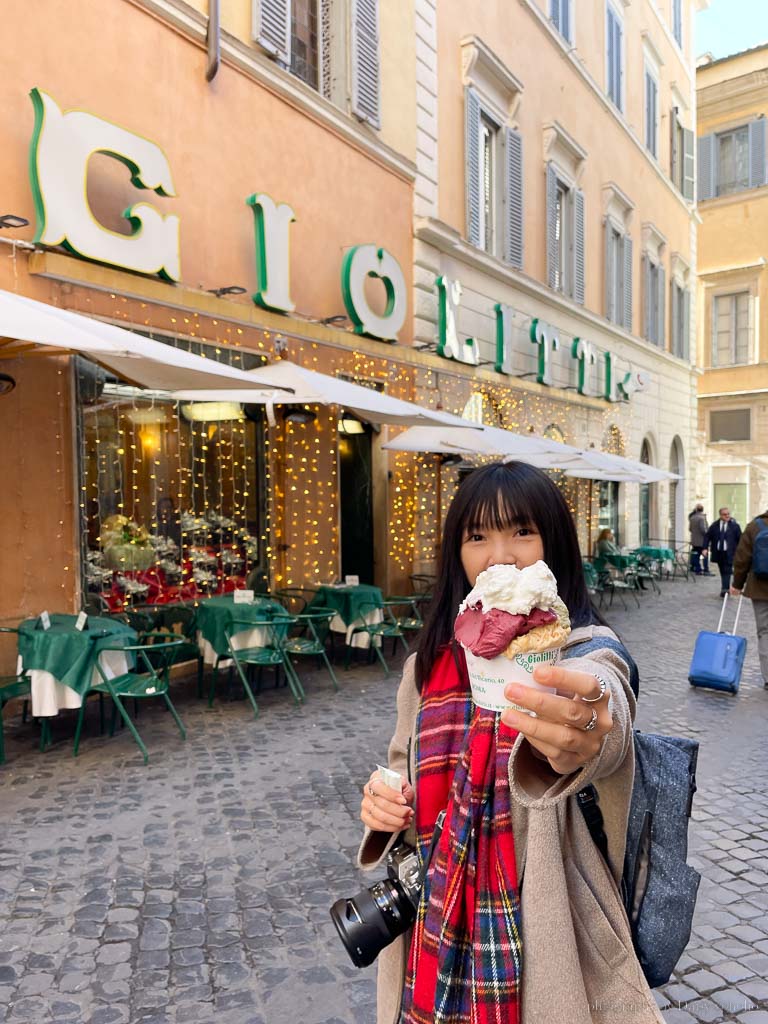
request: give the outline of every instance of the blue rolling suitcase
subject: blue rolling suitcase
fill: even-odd
[[[728,598],[727,593],[724,599],[717,632],[701,631],[697,638],[689,671],[689,681],[692,686],[730,692],[735,694],[738,690],[747,646],[746,638],[735,635],[743,600],[740,595],[734,626],[733,633],[721,632]]]

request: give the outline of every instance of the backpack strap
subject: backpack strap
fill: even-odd
[[[576,794],[576,798],[583,815],[591,836],[607,865],[608,862],[608,845],[604,827],[604,820],[599,805],[599,797],[595,785],[589,784]]]

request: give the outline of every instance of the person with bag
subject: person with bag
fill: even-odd
[[[707,534],[708,526],[703,506],[699,502],[689,515],[689,529],[691,549],[691,560],[690,567],[695,574],[702,574],[709,575],[707,551]]]
[[[735,596],[743,594],[752,601],[758,641],[758,652],[764,688],[768,689],[768,510],[749,524],[742,535],[734,556],[733,573],[733,583],[729,592]]]
[[[728,508],[724,507],[719,510],[719,518],[711,524],[707,532],[707,543],[711,552],[711,561],[718,565],[721,578],[720,598],[724,597],[729,590],[735,552],[741,537],[741,527],[732,517]]]
[[[389,767],[407,780],[401,792],[386,786],[378,769],[364,785],[360,815],[366,829],[357,860],[364,869],[376,868],[400,838],[417,849],[424,876],[414,927],[381,950],[378,959],[378,1024],[457,1024],[471,1019],[481,1024],[504,1020],[506,1024],[661,1024],[663,1020],[635,952],[629,921],[620,895],[635,770],[633,661],[592,606],[586,589],[575,527],[562,493],[546,474],[524,463],[511,462],[478,468],[460,484],[445,521],[438,583],[417,654],[407,659],[397,697],[397,726],[389,748]],[[505,696],[528,711],[493,712],[473,706],[462,648],[453,641],[453,619],[480,572],[497,563],[528,567],[542,559],[553,572],[573,625],[558,666],[538,667],[533,678],[556,694],[510,684]],[[599,802],[605,857],[592,836],[578,797],[591,784]],[[430,856],[437,819],[443,822]]]

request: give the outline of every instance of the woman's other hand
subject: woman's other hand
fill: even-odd
[[[372,830],[393,833],[402,831],[410,825],[414,816],[413,806],[415,794],[411,785],[406,781],[403,785],[402,793],[384,784],[377,771],[374,771],[363,788],[360,817],[364,824]]]
[[[508,709],[501,716],[504,724],[524,734],[532,747],[547,760],[554,771],[563,775],[575,772],[599,753],[604,738],[613,728],[613,719],[609,707],[609,692],[594,675],[557,666],[551,667],[540,666],[535,669],[533,677],[539,685],[556,688],[558,694],[549,694],[522,684],[511,684],[504,689],[507,698],[534,715]]]

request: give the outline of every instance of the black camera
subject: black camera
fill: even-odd
[[[386,859],[388,877],[352,897],[336,901],[330,909],[331,918],[352,961],[359,968],[371,965],[382,949],[407,930],[415,921],[422,882],[417,853],[410,845],[400,842],[391,849]]]

